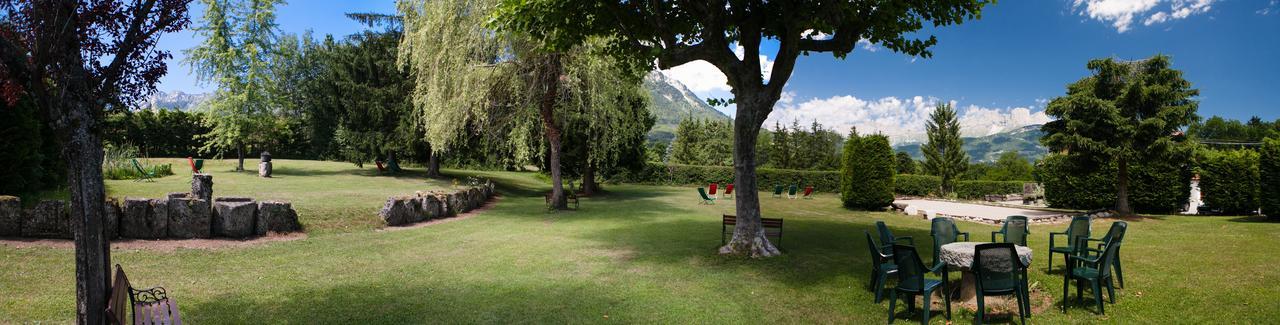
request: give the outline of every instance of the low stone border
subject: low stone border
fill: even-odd
[[[288,233],[302,230],[297,214],[288,201],[256,201],[251,198],[233,197],[212,198],[212,178],[208,175],[198,174],[193,176],[192,193],[170,193],[163,199],[134,198],[128,197],[122,199],[108,198],[104,204],[105,232],[108,239],[183,239],[220,237],[240,239],[266,235],[270,233]],[[30,209],[22,209],[21,199],[13,196],[0,196],[0,237],[44,238],[49,239],[72,239],[72,235],[68,203],[60,200],[42,200]]]
[[[403,226],[425,221],[453,217],[480,207],[495,194],[493,181],[486,180],[480,185],[465,188],[452,192],[433,191],[429,192],[418,192],[413,195],[405,196],[391,196],[377,215],[389,226]]]

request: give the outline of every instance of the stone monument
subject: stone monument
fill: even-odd
[[[271,156],[269,152],[265,151],[261,153],[261,160],[259,164],[259,177],[270,178],[272,173],[272,167]]]

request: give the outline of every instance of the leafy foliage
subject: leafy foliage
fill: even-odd
[[[1250,150],[1201,150],[1197,168],[1200,172],[1200,186],[1203,198],[1207,209],[1216,210],[1221,213],[1237,215],[1242,214],[1252,214],[1259,208],[1259,154]]]
[[[1051,154],[1038,162],[1035,170],[1037,179],[1044,187],[1046,200],[1050,207],[1088,210],[1111,207],[1116,200],[1115,177],[1117,170],[1115,162],[1100,164],[1060,154]],[[1167,213],[1180,211],[1187,202],[1190,192],[1191,171],[1188,162],[1191,156],[1186,152],[1180,152],[1162,159],[1144,160],[1130,166],[1133,192],[1132,200],[1134,211],[1142,213]]]
[[[1023,192],[1023,186],[1025,182],[1019,181],[958,181],[954,192],[957,197],[965,199],[981,199],[988,195],[1019,194]]]
[[[841,172],[841,198],[843,205],[847,208],[870,210],[879,210],[891,204],[894,199],[894,178],[896,171],[896,159],[892,148],[887,137],[883,135],[858,136],[857,134],[851,134],[846,141],[844,148],[844,162]]]
[[[128,111],[109,115],[105,120],[104,139],[107,143],[117,148],[129,147],[137,152],[135,157],[182,157],[195,156],[202,144],[198,137],[210,131],[202,122],[203,118],[199,113],[165,109],[155,110]]]
[[[719,166],[731,166],[733,162],[732,133],[732,121],[711,119],[707,120],[689,117],[680,121],[676,131],[676,136],[671,145],[670,163],[680,164]]]
[[[734,168],[727,166],[702,166],[649,162],[641,169],[622,173],[613,179],[620,182],[624,182],[659,185],[704,186],[713,182],[723,184],[731,182],[735,179]],[[773,186],[787,186],[794,184],[802,188],[806,186],[814,186],[815,191],[833,193],[840,190],[840,171],[830,171],[790,170],[784,169],[758,168],[757,183],[762,185],[762,190],[771,191]]]
[[[940,177],[928,175],[899,174],[895,177],[894,184],[895,184],[894,193],[901,195],[922,197],[939,196],[938,191],[941,187],[941,181]]]
[[[926,123],[926,134],[929,140],[921,147],[925,160],[922,166],[926,173],[940,177],[942,181],[940,192],[945,195],[951,193],[954,188],[954,183],[967,167],[969,159],[966,153],[962,149],[963,141],[960,136],[960,127],[956,111],[949,103],[945,104],[939,103],[930,115],[930,119]]]
[[[839,169],[842,163],[841,156],[841,143],[845,141],[844,137],[832,130],[826,128],[815,120],[808,128],[802,128],[798,120],[793,122],[790,128],[784,127],[778,122],[771,133],[762,133],[761,137],[770,135],[771,139],[761,152],[767,165],[774,168],[795,169],[828,170]]]
[[[917,173],[917,165],[915,160],[908,153],[899,151],[895,156],[897,163],[897,170],[898,174],[913,174]]]
[[[1259,177],[1260,186],[1259,190],[1260,202],[1263,213],[1268,215],[1271,219],[1280,219],[1280,138],[1266,138],[1260,150]]]
[[[52,137],[52,129],[43,123],[36,106],[30,98],[24,96],[12,105],[0,101],[0,140],[0,183],[0,195],[9,195],[26,194],[53,188],[61,183],[65,184],[65,166],[58,152],[60,148]]]
[[[1273,122],[1267,122],[1256,116],[1245,122],[1223,118],[1218,116],[1214,116],[1204,121],[1193,123],[1187,128],[1187,135],[1191,138],[1203,142],[1259,142],[1268,137],[1280,137],[1280,120]]]
[[[1062,152],[1096,162],[1116,161],[1116,208],[1122,215],[1132,212],[1129,196],[1129,165],[1134,162],[1157,159],[1176,149],[1186,140],[1179,130],[1198,119],[1195,113],[1199,103],[1191,98],[1199,94],[1178,70],[1172,69],[1170,60],[1164,56],[1157,55],[1148,59],[1137,61],[1119,61],[1112,59],[1091,60],[1087,66],[1094,74],[1069,85],[1067,95],[1053,99],[1046,108],[1046,113],[1057,119],[1043,126],[1047,135],[1041,141],[1053,151]]]

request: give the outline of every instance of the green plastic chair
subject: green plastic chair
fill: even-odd
[[[788,198],[791,199],[796,199],[798,189],[797,185],[793,184],[791,184],[788,188]]]
[[[876,244],[870,232],[864,231],[872,263],[872,268],[871,287],[875,294],[875,303],[880,303],[884,297],[883,293],[889,276],[897,272],[897,267],[893,262],[891,254],[885,254],[883,251],[886,247]],[[891,246],[888,247],[891,251]]]
[[[1001,242],[1006,243],[1011,243],[1022,246],[1027,246],[1027,237],[1030,233],[1028,225],[1028,217],[1019,215],[1013,215],[1006,218],[1000,230],[991,233],[991,241],[997,243]],[[1002,235],[1003,241],[996,241],[997,234]]]
[[[1024,289],[1027,281],[1026,270],[1028,266],[1019,258],[1014,243],[990,243],[976,246],[972,264],[970,268],[974,272],[977,300],[977,314],[976,323],[980,324],[984,321],[985,311],[984,305],[986,296],[1002,296],[1013,295],[1017,301],[1020,320],[1024,325],[1026,316],[1029,312],[1029,300]]]
[[[887,255],[892,255],[892,245],[896,244],[900,241],[904,241],[909,245],[913,246],[915,245],[912,237],[908,236],[899,237],[895,237],[883,221],[877,221],[876,226],[880,237],[880,241],[883,253]]]
[[[1091,229],[1090,223],[1092,218],[1088,216],[1075,216],[1072,220],[1068,228],[1065,232],[1050,232],[1050,238],[1049,245],[1048,269],[1052,270],[1053,253],[1062,254],[1067,257],[1076,252],[1075,245],[1082,238],[1089,238]],[[1061,246],[1056,245],[1055,237],[1060,235],[1065,236],[1067,241],[1065,245]]]
[[[965,241],[971,240],[968,232],[960,232],[956,226],[953,219],[945,217],[936,217],[931,220],[931,236],[934,242],[934,254],[933,263],[937,264],[940,263],[940,258],[941,246],[959,241],[959,237],[963,236]]]
[[[1128,226],[1126,222],[1120,221],[1113,224],[1102,238],[1094,238],[1082,239],[1087,243],[1083,247],[1086,255],[1091,256],[1097,254],[1102,254],[1106,240],[1110,239],[1120,245],[1123,241],[1123,235]],[[1116,248],[1114,259],[1114,269],[1117,287],[1124,288],[1120,252],[1121,245]],[[1096,249],[1090,248],[1087,244],[1092,242],[1097,242],[1099,243]],[[1120,223],[1124,223],[1124,226],[1118,225]]]
[[[153,178],[157,177],[155,173],[145,170],[136,159],[132,159],[132,163],[135,168],[139,173],[140,175],[138,179],[135,179],[135,181],[154,181]]]
[[[698,192],[701,197],[702,201],[701,200],[700,204],[714,204],[716,200],[710,197],[709,197],[705,189],[700,187],[696,189],[698,190]]]
[[[1112,224],[1113,237],[1104,238],[1103,248],[1097,256],[1089,256],[1083,252],[1089,249],[1081,246],[1081,251],[1079,255],[1068,255],[1067,269],[1064,275],[1064,298],[1062,302],[1062,309],[1065,314],[1069,296],[1070,280],[1076,280],[1077,294],[1077,304],[1083,300],[1083,288],[1086,281],[1090,285],[1099,314],[1105,315],[1101,288],[1106,287],[1111,304],[1115,304],[1115,295],[1111,272],[1116,257],[1116,253],[1122,245],[1122,239],[1127,228],[1127,222],[1119,221]]]
[[[775,185],[774,190],[772,197],[778,198],[782,198],[783,186],[781,185]]]
[[[908,312],[914,312],[915,295],[923,295],[923,314],[921,318],[921,324],[927,324],[931,314],[931,298],[935,290],[944,290],[948,285],[948,277],[945,263],[936,264],[933,268],[929,268],[924,265],[914,246],[900,245],[892,245],[893,259],[898,268],[897,273],[899,281],[897,285],[890,293],[889,323],[893,323],[898,293],[903,293],[908,306]],[[946,311],[945,318],[950,321],[950,307],[949,294],[942,294]],[[941,273],[941,280],[929,279],[925,277],[929,273]]]

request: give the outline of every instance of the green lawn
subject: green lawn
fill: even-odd
[[[266,180],[227,172],[229,164],[212,164],[217,195],[247,195],[293,200],[311,234],[307,239],[217,250],[113,251],[114,262],[123,264],[136,285],[164,285],[179,302],[186,320],[194,324],[243,323],[597,323],[880,323],[886,320],[888,303],[872,303],[867,251],[862,233],[879,220],[928,247],[928,222],[895,214],[846,211],[830,193],[811,200],[762,199],[766,216],[786,218],[785,256],[761,260],[717,256],[721,213],[732,211],[731,200],[702,207],[692,189],[628,185],[607,186],[611,194],[583,200],[580,212],[544,213],[541,178],[526,173],[476,172],[497,179],[504,197],[494,208],[472,218],[400,231],[376,231],[376,211],[387,195],[447,185],[448,181],[424,181],[417,177],[372,177],[373,172],[338,163],[280,161],[277,179]],[[1170,216],[1131,222],[1124,253],[1127,286],[1104,316],[1095,315],[1089,303],[1073,306],[1066,315],[1056,309],[1062,291],[1060,271],[1045,274],[1047,234],[1064,226],[1034,226],[1030,244],[1035,251],[1032,284],[1054,296],[1049,307],[1030,320],[1039,323],[1268,323],[1280,315],[1280,272],[1276,272],[1280,242],[1280,224],[1260,222],[1259,218]],[[0,245],[0,322],[70,322],[74,315],[73,253],[68,249],[38,248],[17,249]],[[170,176],[154,183],[110,182],[111,194],[154,196],[186,188],[186,176]],[[985,240],[996,227],[960,222],[961,229]],[[973,314],[955,309],[954,321],[971,323]],[[899,322],[919,322],[900,308]],[[1110,221],[1099,221],[1094,227],[1100,234]],[[922,247],[922,255],[931,256],[931,248]]]

